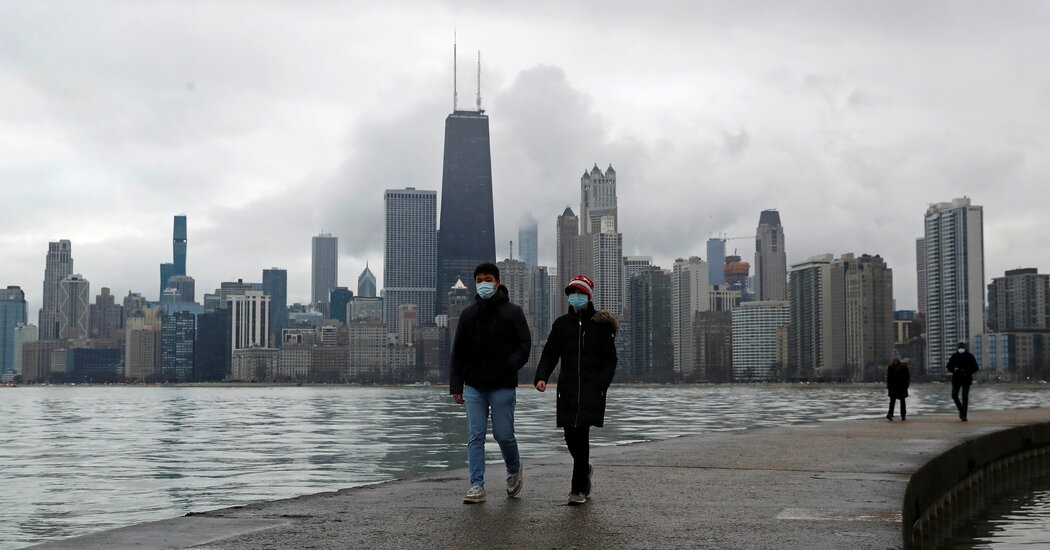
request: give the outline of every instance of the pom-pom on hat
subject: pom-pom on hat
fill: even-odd
[[[570,294],[571,290],[576,289],[591,297],[593,296],[594,282],[587,277],[582,275],[578,275],[572,279],[565,289],[566,295]]]

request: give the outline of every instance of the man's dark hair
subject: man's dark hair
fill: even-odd
[[[492,263],[486,262],[487,263],[482,263],[477,266],[474,271],[474,278],[476,279],[478,275],[482,274],[486,274],[493,275],[498,282],[500,279],[500,272],[498,266]]]
[[[967,344],[964,342],[959,342],[957,347],[961,348],[966,349],[968,348]],[[498,280],[498,277],[497,278]]]

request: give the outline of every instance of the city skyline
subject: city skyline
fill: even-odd
[[[8,5],[0,24],[14,42],[33,46],[2,53],[17,86],[0,92],[12,109],[0,119],[0,127],[16,138],[0,186],[16,198],[0,206],[0,283],[24,288],[32,317],[41,308],[41,252],[51,240],[72,239],[79,274],[120,297],[130,290],[151,296],[158,264],[170,261],[168,219],[177,212],[193,218],[191,270],[203,290],[277,264],[288,268],[289,302],[309,301],[309,237],[321,230],[340,237],[341,287],[368,262],[381,280],[382,189],[405,187],[440,188],[441,128],[451,89],[450,31],[458,19],[461,49],[485,51],[482,83],[491,115],[496,248],[515,238],[522,218],[530,214],[538,219],[540,264],[553,266],[554,218],[575,200],[578,168],[600,162],[618,166],[625,255],[653,256],[655,265],[669,266],[676,257],[707,256],[703,243],[713,234],[753,235],[755,212],[776,207],[789,230],[788,264],[825,252],[880,253],[892,268],[899,309],[915,308],[914,237],[922,232],[920,213],[931,203],[966,195],[985,207],[986,278],[1020,267],[1048,268],[1047,229],[1038,223],[1041,173],[1047,171],[1045,109],[1037,95],[1046,77],[1001,59],[1020,59],[1036,66],[1050,49],[1024,46],[1044,41],[1036,23],[1046,19],[1048,8],[1037,5],[964,6],[948,14],[915,8],[903,19],[893,6],[836,6],[814,17],[788,3],[756,6],[660,7],[637,19],[622,8],[593,10],[578,4],[552,20],[526,7],[483,8],[468,16],[450,4],[436,4],[425,23],[392,8],[380,11],[368,30],[335,8],[300,8],[281,37],[322,36],[291,59],[287,45],[240,22],[243,12],[218,4],[209,13],[245,39],[232,47],[225,30],[196,28],[190,13],[164,13],[145,5],[116,7],[132,20],[156,22],[148,36],[118,25],[101,40],[98,26],[79,24],[83,13],[44,14]],[[638,29],[633,45],[609,44],[599,52],[579,48],[581,41],[625,29]],[[392,28],[399,46],[369,61],[353,53],[367,39],[386,44]],[[289,18],[283,8],[270,7],[247,16],[263,30]],[[301,54],[340,68],[336,77],[303,68]],[[46,45],[31,39],[45,23],[66,32]],[[524,48],[517,39],[543,27],[548,40]],[[750,263],[754,254],[740,242],[727,244]],[[182,53],[163,58],[145,54],[159,48]],[[462,94],[473,94],[472,76],[459,82]],[[186,29],[201,39],[185,44]],[[353,74],[369,74],[366,87]]]

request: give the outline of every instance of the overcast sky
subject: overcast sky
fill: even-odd
[[[76,271],[91,282],[92,296],[104,285],[120,296],[132,290],[156,299],[160,262],[171,261],[172,215],[189,216],[188,273],[196,278],[198,298],[225,280],[261,281],[261,270],[275,265],[289,270],[289,301],[309,301],[310,237],[324,230],[340,237],[339,283],[353,288],[367,260],[382,286],[383,189],[406,187],[440,190],[444,119],[452,107],[452,36],[458,30],[461,107],[474,106],[476,50],[482,50],[482,102],[490,117],[498,258],[504,258],[523,218],[539,219],[540,263],[555,264],[554,219],[568,205],[578,212],[580,175],[595,164],[617,168],[620,228],[627,255],[649,255],[667,269],[676,257],[705,254],[708,236],[753,236],[761,209],[777,208],[784,223],[789,264],[826,252],[881,254],[893,269],[899,309],[916,304],[914,245],[928,204],[966,195],[985,208],[986,277],[1017,266],[1050,270],[1047,175],[1050,171],[1050,4],[1043,2],[863,2],[537,1],[427,2],[3,2],[0,8],[0,284],[24,287],[36,323],[48,240],[71,239]],[[728,244],[751,262],[754,240],[746,238]]]

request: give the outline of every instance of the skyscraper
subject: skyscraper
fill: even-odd
[[[528,220],[519,227],[518,236],[518,244],[520,259],[525,262],[526,266],[530,270],[534,268],[538,265],[538,225],[537,221],[534,217],[530,216]]]
[[[496,261],[489,128],[488,117],[480,107],[480,91],[477,111],[460,110],[454,106],[454,112],[447,117],[445,123],[444,151],[439,232],[437,251],[438,273],[436,284],[437,291],[435,315],[447,313],[447,290],[461,279],[473,294],[474,285],[473,270],[479,263]]]
[[[925,226],[926,358],[925,365],[928,373],[941,373],[957,342],[966,342],[984,331],[985,297],[983,231],[983,207],[972,205],[970,199],[965,197],[929,206],[925,216]]]
[[[693,325],[696,313],[710,310],[710,286],[707,279],[709,274],[706,262],[695,256],[687,259],[680,258],[675,261],[672,273],[672,330],[674,346],[674,374],[681,378],[691,378],[696,372],[697,364],[694,347],[695,342]]]
[[[843,254],[841,260],[844,265],[845,284],[844,293],[846,340],[846,361],[849,382],[873,381],[880,379],[894,352],[893,273],[880,255],[863,254],[858,257],[853,254]]]
[[[631,356],[626,370],[633,378],[648,381],[667,382],[674,379],[673,321],[671,293],[672,278],[670,273],[654,266],[641,268],[629,281],[629,286],[631,309],[629,316],[631,320]]]
[[[1050,330],[1050,274],[1039,274],[1036,268],[1007,270],[1003,277],[993,278],[988,287],[988,331],[993,332],[1022,331],[1043,331]]]
[[[89,334],[90,312],[90,283],[78,274],[73,274],[60,281],[59,286],[58,318],[59,324],[59,338],[64,340],[73,339],[86,339]]]
[[[338,238],[325,233],[312,238],[312,271],[311,306],[327,310],[330,292],[337,286],[338,274]],[[327,315],[329,311],[322,311]]]
[[[500,271],[500,282],[508,291],[510,301],[527,310],[530,286],[529,273],[528,269],[523,261],[514,259],[504,259],[496,264]]]
[[[183,311],[164,315],[161,320],[160,339],[160,350],[161,374],[164,381],[182,383],[193,381],[194,351],[194,345],[196,329],[196,317],[193,313]]]
[[[14,373],[15,361],[15,337],[16,327],[20,324],[24,326],[27,322],[27,305],[24,292],[19,286],[10,285],[5,289],[0,289],[0,375]]]
[[[773,370],[782,367],[778,351],[778,337],[791,322],[790,303],[786,301],[760,301],[742,303],[732,311],[732,359],[734,380],[740,382],[757,382],[770,380]]]
[[[247,291],[243,294],[230,296],[227,303],[227,307],[230,311],[230,328],[231,332],[230,351],[255,347],[267,348],[272,347],[269,339],[270,333],[268,325],[271,298],[260,291]]]
[[[584,274],[580,266],[579,233],[579,219],[570,208],[566,207],[565,211],[557,219],[557,229],[556,233],[557,245],[557,275],[562,278],[560,282],[564,287],[571,278],[577,275]],[[568,304],[562,299],[553,315],[556,318],[568,312]]]
[[[414,188],[386,190],[384,199],[385,209],[384,301],[388,333],[397,333],[398,309],[401,304],[416,304],[417,319],[427,323],[433,322],[435,305],[437,301],[435,279],[437,273],[436,192],[431,190],[418,190]],[[472,278],[475,265],[471,265],[468,277]]]
[[[46,260],[45,277],[43,285],[42,307],[39,314],[39,334],[40,340],[55,340],[59,338],[59,322],[58,318],[59,296],[59,283],[73,273],[73,259],[71,255],[71,242],[65,239],[55,242],[50,242]]]
[[[108,287],[103,287],[95,299],[95,303],[90,306],[90,337],[94,338],[107,339],[117,338],[119,332],[123,327],[123,309],[121,305],[115,303],[115,298]]]
[[[280,347],[281,341],[282,330],[288,326],[287,279],[287,270],[275,267],[263,270],[263,294],[270,296],[269,324],[271,336],[271,342]]]
[[[357,296],[367,298],[375,298],[377,294],[376,277],[370,270],[366,263],[366,267],[358,277]]]
[[[352,291],[345,287],[337,287],[331,291],[330,297],[331,313],[330,318],[341,322],[345,325],[349,319],[347,317],[348,307],[354,296]]]
[[[160,294],[163,294],[164,290],[169,287],[169,281],[172,276],[186,276],[187,236],[187,219],[185,215],[174,216],[173,231],[173,263],[164,263],[160,265]]]
[[[844,272],[842,262],[834,260],[832,253],[812,257],[805,261],[792,266],[790,282],[791,326],[791,366],[800,378],[816,377],[841,381],[846,380],[846,336],[844,298]]]
[[[726,243],[725,239],[721,238],[710,238],[707,242],[707,254],[709,269],[709,280],[711,285],[721,285],[725,282],[724,275],[724,267],[726,259],[725,247]]]
[[[921,313],[926,313],[926,275],[926,240],[924,237],[916,238],[916,256],[917,278],[917,311]]]
[[[780,300],[787,300],[787,268],[783,227],[777,210],[766,210],[761,212],[759,225],[756,231],[755,278],[755,299],[759,301]]]
[[[590,172],[585,171],[581,177],[581,189],[580,226],[582,234],[591,234],[607,232],[618,232],[617,217],[616,172],[610,164],[604,175],[595,163]],[[602,218],[606,216],[612,216],[613,224],[612,228],[602,228]]]
[[[652,256],[626,256],[623,258],[624,272],[623,280],[624,290],[624,301],[623,310],[624,316],[629,318],[631,310],[631,305],[630,303],[631,295],[629,286],[631,277],[652,265]]]
[[[618,317],[623,315],[624,309],[624,280],[623,235],[615,231],[616,222],[614,215],[607,215],[602,218],[601,232],[585,236],[584,242],[589,242],[591,246],[591,262],[590,277],[595,281],[595,289],[593,298],[594,306],[600,310],[607,310]]]
[[[22,375],[23,353],[23,346],[31,342],[36,342],[38,339],[38,327],[33,324],[26,324],[18,323],[14,329],[13,348],[13,367],[9,372],[16,376]]]

